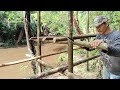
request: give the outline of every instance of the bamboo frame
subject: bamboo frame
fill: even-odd
[[[78,61],[74,63],[73,62],[72,64],[73,60],[70,60],[73,56],[73,53],[70,52],[73,52],[74,49],[71,48],[73,48],[72,44],[78,45],[78,46],[82,45],[90,48],[90,44],[86,42],[82,43],[84,42],[78,42],[80,43],[76,42],[72,43],[73,42],[67,39],[69,38],[67,37],[59,37],[49,36],[47,37],[31,37],[29,40],[37,41],[38,43],[38,49],[39,51],[40,50],[39,45],[40,47],[40,43],[39,42],[47,40],[53,40],[54,44],[55,43],[59,41],[67,41],[67,40],[69,41],[67,42],[62,42],[62,44],[66,44],[71,45],[68,50],[69,53],[70,51],[69,56],[69,57],[70,63],[67,65],[55,68],[54,68],[46,63],[40,60],[41,58],[46,57],[53,55],[59,54],[64,52],[68,52],[67,51],[57,52],[59,53],[54,53],[47,55],[40,56],[41,54],[41,50],[40,52],[38,51],[37,56],[38,57],[34,57],[27,59],[22,60],[6,63],[0,64],[0,67],[9,66],[9,65],[13,65],[29,61],[36,59],[38,59],[37,61],[44,66],[49,66],[47,67],[53,68],[51,70],[46,72],[42,72],[40,75],[40,73],[32,77],[29,78],[32,79],[37,79],[53,74],[60,71],[66,71],[64,70],[69,69],[69,72],[68,72],[64,75],[72,76],[70,75],[74,76],[74,74],[73,73],[69,73],[74,71],[72,70],[73,66],[75,66],[85,62],[94,59],[92,58],[96,58],[100,56],[101,55],[99,55],[85,59],[84,59],[80,61]],[[70,24],[74,23],[72,22],[68,25],[70,25],[69,34],[69,37],[75,40],[76,39],[86,38],[90,37],[94,37],[96,36],[95,34],[87,35],[83,35],[73,36],[72,38],[72,25]],[[97,47],[98,49],[101,48],[104,50],[107,50],[107,47],[105,45],[101,45]],[[39,36],[39,32],[40,33],[39,31],[37,36]],[[72,21],[72,20],[73,19],[69,20]],[[72,57],[70,57],[71,55]],[[71,12],[72,14],[72,11]]]
[[[25,79],[39,79],[46,76],[51,75],[58,72],[62,71],[66,71],[64,70],[68,69],[68,65],[66,65],[52,69],[49,71],[43,72],[39,75],[36,75]],[[101,55],[98,55],[85,59],[78,61],[74,62],[73,65],[74,66],[78,65],[85,62],[89,61],[100,56]]]

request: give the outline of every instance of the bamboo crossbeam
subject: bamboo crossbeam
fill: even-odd
[[[76,41],[72,43],[75,45],[82,46],[90,48],[92,48],[90,44],[90,42],[84,41],[78,41],[80,42]],[[108,51],[108,47],[106,43],[101,43],[100,45],[96,47],[96,49],[100,49]],[[56,43],[63,44],[68,44],[68,42],[58,42]]]
[[[86,35],[81,35],[73,36],[73,40],[78,39],[91,37],[95,37],[97,35],[93,34],[88,35],[90,34]],[[52,41],[54,42],[63,41],[67,41],[69,39],[67,37],[63,37],[59,38],[61,37],[55,37],[57,38]]]
[[[3,67],[17,64],[25,62],[32,61],[32,60],[46,57],[54,55],[59,54],[66,52],[67,52],[66,49],[65,51],[57,52],[58,53],[53,53],[45,55],[34,57],[27,59],[20,60],[12,62],[11,62],[0,64],[0,67]],[[41,61],[37,61],[40,63],[45,66],[49,66],[47,67],[53,68],[46,63],[40,60]],[[73,50],[77,50],[81,48],[79,47],[80,48],[76,48]],[[46,64],[47,65],[45,65],[45,64]]]
[[[63,36],[65,37],[59,37],[61,36],[57,37],[53,36],[48,36],[44,37],[46,36],[43,36],[39,37],[40,41],[51,40],[53,40],[53,42],[62,41],[67,41],[67,37]],[[93,37],[94,37],[97,35],[95,34],[89,34],[85,35],[79,35],[73,36],[74,41],[76,39],[84,38]],[[37,41],[37,37],[31,37],[29,40]]]
[[[66,71],[64,70],[68,69],[68,65],[66,65],[52,69],[49,71],[43,72],[39,75],[36,75],[29,78],[25,78],[28,79],[39,79],[46,76],[51,75],[58,72],[62,71]],[[100,56],[101,55],[97,55],[86,59],[83,59],[79,61],[74,62],[73,65],[74,66],[78,65],[87,61],[89,61]]]

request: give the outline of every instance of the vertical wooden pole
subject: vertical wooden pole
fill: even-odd
[[[88,15],[87,22],[87,35],[89,32],[89,11],[87,11],[87,17]],[[87,61],[87,71],[89,71],[89,61]],[[89,58],[89,51],[87,51],[87,58]],[[89,43],[89,39],[88,37],[88,41]]]
[[[39,11],[37,11],[37,40],[38,38],[37,43],[37,56],[41,56],[41,42],[39,38],[39,37],[41,33],[41,12]],[[40,67],[41,73],[42,71],[42,65],[40,63]],[[38,60],[42,60],[40,59],[42,58],[38,59]],[[39,74],[40,72],[40,71],[38,72]]]
[[[68,39],[68,71],[72,73],[73,73],[73,44],[71,40],[73,40],[73,36],[72,38],[73,32],[73,11],[69,11],[68,13],[69,23],[69,38],[71,39]]]

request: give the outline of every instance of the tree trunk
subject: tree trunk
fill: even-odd
[[[78,35],[84,34],[80,29],[77,21],[73,15],[73,22],[76,29]]]
[[[18,38],[15,44],[17,47],[18,45],[18,43],[22,40],[24,33],[24,31],[22,29],[19,34]]]
[[[29,41],[29,39],[31,36],[30,23],[30,11],[25,11],[24,15],[25,13],[25,32],[27,44],[29,53],[31,56],[32,57],[36,56],[35,55],[35,47],[33,45],[33,41]],[[34,73],[35,71],[35,66],[34,59],[31,63]]]

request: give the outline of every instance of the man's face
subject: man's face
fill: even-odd
[[[106,30],[107,23],[106,25],[106,23],[102,23],[102,24],[96,27],[97,32],[100,34],[105,34]]]

